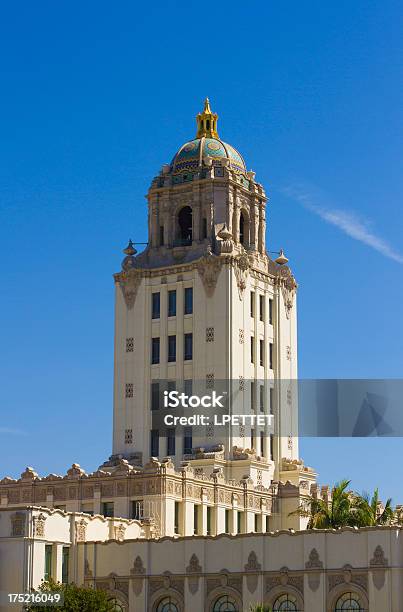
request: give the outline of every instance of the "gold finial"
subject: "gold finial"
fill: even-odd
[[[218,138],[217,125],[218,115],[212,112],[210,107],[209,98],[206,98],[204,104],[204,109],[202,113],[198,113],[196,118],[197,122],[197,131],[196,138],[207,137],[214,138]]]

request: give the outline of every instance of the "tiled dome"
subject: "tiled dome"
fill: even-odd
[[[239,152],[231,146],[217,138],[211,138],[203,136],[190,141],[181,146],[171,162],[171,171],[175,173],[194,170],[200,165],[207,156],[215,160],[228,159],[230,163],[230,167],[234,170],[240,172],[246,172],[245,162]]]

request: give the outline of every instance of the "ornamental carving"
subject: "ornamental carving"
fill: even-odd
[[[120,524],[114,528],[115,530],[115,539],[119,541],[123,541],[124,539],[126,528],[126,526],[122,523]]]
[[[385,567],[388,565],[388,561],[385,557],[383,548],[379,545],[375,548],[375,549],[373,558],[370,561],[370,567]]]
[[[198,591],[199,585],[199,576],[196,574],[200,574],[202,572],[202,568],[199,563],[198,557],[193,553],[190,559],[189,564],[186,569],[187,574],[191,574],[188,577],[188,586],[190,593],[194,594]]]
[[[373,583],[376,589],[380,591],[383,587],[385,582],[385,569],[388,565],[388,561],[385,557],[383,548],[379,544],[375,549],[373,558],[370,561],[370,566],[372,570],[372,577]]]
[[[280,281],[283,298],[285,309],[286,317],[289,318],[294,301],[294,297],[296,293],[297,284],[290,270],[287,266],[279,269],[278,274],[281,280]]]
[[[39,537],[44,537],[45,533],[45,524],[46,518],[42,513],[38,516],[35,516],[33,520],[34,524],[34,536]]]
[[[85,542],[86,536],[86,530],[87,524],[83,517],[81,520],[76,522],[76,541],[79,542]]]
[[[237,283],[238,291],[239,295],[239,299],[242,300],[246,286],[250,265],[249,259],[247,255],[243,254],[234,259],[234,270]]]
[[[212,296],[214,292],[222,265],[222,260],[218,257],[214,255],[210,252],[205,256],[200,259],[197,264],[197,269],[203,283],[204,288],[207,296]]]
[[[141,283],[143,274],[142,270],[132,268],[125,271],[116,276],[120,286],[128,309],[131,309],[134,305],[136,299],[137,293]]]
[[[323,569],[323,562],[320,560],[319,555],[315,547],[310,552],[308,561],[305,564],[305,568],[310,570],[313,569]]]
[[[246,578],[247,588],[250,593],[254,593],[258,585],[258,573],[261,569],[261,564],[258,562],[256,553],[253,551],[251,551],[248,557],[248,561],[244,568],[247,575]]]

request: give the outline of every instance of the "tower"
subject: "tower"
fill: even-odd
[[[113,455],[123,457],[133,464],[145,465],[151,457],[170,457],[178,467],[185,458],[194,467],[209,472],[221,469],[228,478],[238,478],[248,473],[255,477],[258,469],[263,486],[279,478],[283,461],[298,460],[297,404],[291,381],[297,378],[296,285],[293,274],[280,257],[274,262],[266,250],[266,193],[235,148],[220,139],[217,130],[218,117],[206,99],[203,111],[197,115],[197,136],[180,147],[170,164],[164,165],[152,182],[148,194],[148,245],[138,255],[131,241],[126,249],[121,272],[116,274],[114,411],[113,430]],[[153,412],[161,409],[162,389],[191,391],[196,387],[211,390],[218,381],[231,381],[230,409],[232,413],[274,414],[274,430],[248,425],[232,428],[168,429],[162,437],[154,425]]]

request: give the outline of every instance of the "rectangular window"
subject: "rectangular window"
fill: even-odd
[[[159,319],[160,317],[160,293],[158,292],[154,292],[156,293],[152,293],[152,319]]]
[[[168,317],[171,317],[176,316],[176,290],[172,290],[168,291]]]
[[[113,517],[114,515],[114,502],[103,502],[102,505],[102,515],[105,517]]]
[[[164,227],[162,226],[160,226],[159,231],[159,236],[160,246],[163,246],[164,244]]]
[[[180,506],[180,502],[176,501],[173,503],[175,504],[174,511],[174,530],[175,534],[179,534],[180,532],[179,518]]]
[[[256,395],[256,383],[253,381],[251,381],[251,409],[254,410],[255,410]]]
[[[251,336],[250,342],[251,341],[250,347],[251,353],[250,360],[251,358],[251,363],[254,363],[255,343],[254,345],[254,336]]]
[[[45,545],[45,561],[44,576],[44,580],[48,581],[48,580],[52,578],[52,545]]]
[[[150,439],[150,453],[152,457],[158,457],[159,455],[159,430],[155,429],[151,430]]]
[[[273,299],[270,298],[269,301],[269,324],[272,325],[273,323]]]
[[[264,432],[260,432],[260,454],[263,458],[264,454]]]
[[[230,532],[230,511],[231,510],[227,509],[225,511],[225,533],[229,534]]]
[[[266,532],[269,532],[269,526],[270,528],[269,521],[269,515],[266,515],[265,520],[266,518]]]
[[[272,433],[270,436],[270,460],[273,461],[274,461],[274,436]]]
[[[207,219],[205,218],[203,218],[202,223],[202,239],[206,239],[207,237]]]
[[[264,321],[265,315],[265,297],[264,295],[260,295],[259,298],[259,315],[260,321]]]
[[[176,360],[176,337],[177,336],[173,335],[172,336],[168,336],[168,362],[175,362]]]
[[[198,526],[199,520],[199,506],[195,504],[194,507],[194,533],[196,536],[199,532],[199,524]]]
[[[270,387],[269,392],[270,410],[270,414],[273,415],[274,415],[274,391],[273,387]]]
[[[260,515],[256,514],[254,516],[254,532],[256,533],[258,532],[258,528],[259,516]]]
[[[253,429],[251,429],[251,448],[254,449],[255,447],[255,430]]]
[[[261,339],[259,342],[259,346],[260,364],[262,366],[264,366],[264,340]]]
[[[131,501],[131,518],[135,520],[142,520],[144,517],[144,504],[143,500],[135,500]]]
[[[255,305],[255,293],[256,292],[252,291],[250,293],[250,316],[253,317],[254,317]]]
[[[176,381],[174,380],[171,380],[167,381],[167,390],[168,392],[175,391],[176,389]]]
[[[167,455],[170,456],[174,456],[175,454],[175,429],[173,428],[171,429],[167,429]]]
[[[273,343],[269,343],[269,367],[272,371],[273,367]]]
[[[191,379],[187,379],[185,380],[184,381],[184,393],[189,396],[193,395],[192,394],[193,384],[193,380]]]
[[[154,364],[159,364],[160,362],[160,338],[158,337],[156,338],[152,338],[151,357],[151,363]]]
[[[184,336],[184,360],[192,360],[193,356],[193,338],[192,333],[186,333]]]
[[[184,428],[183,447],[183,453],[186,454],[191,454],[192,450],[192,428],[190,427],[186,427]]]
[[[211,535],[212,533],[212,510],[211,506],[207,506],[207,535]]]
[[[191,287],[187,287],[184,291],[184,313],[185,315],[194,313],[193,312],[193,288]]]
[[[264,405],[265,391],[265,387],[263,383],[259,388],[259,407],[261,412],[264,412]]]
[[[62,583],[64,584],[68,584],[69,580],[69,547],[65,546],[63,546],[62,553]]]
[[[160,386],[159,382],[154,381],[151,385],[151,410],[157,410],[159,409],[160,397]]]
[[[237,511],[237,532],[238,534],[242,532],[242,513],[241,511]]]

